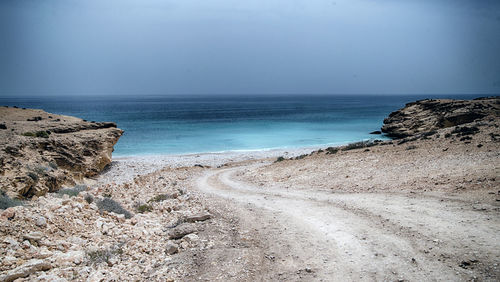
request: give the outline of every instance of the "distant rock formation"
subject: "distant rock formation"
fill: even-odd
[[[488,118],[496,118],[500,117],[500,97],[496,97],[480,98],[472,100],[432,99],[422,100],[406,104],[404,108],[391,113],[384,121],[381,131],[390,137],[397,138],[403,138],[431,132],[443,128],[469,123],[478,120]]]
[[[51,114],[40,110],[0,107],[0,160],[0,186],[2,190],[11,196],[21,198],[28,198],[56,191],[64,185],[72,185],[86,178],[95,176],[105,168],[110,162],[114,146],[123,133],[121,129],[116,128],[116,124],[111,122],[90,122],[74,117]]]

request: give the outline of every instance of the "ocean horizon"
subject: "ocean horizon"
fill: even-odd
[[[282,149],[292,149],[319,146],[334,146],[362,140],[375,139],[384,139],[384,135],[373,135],[369,133],[380,129],[384,119],[392,112],[415,100],[443,98],[470,99],[485,95],[391,95],[383,96],[361,95],[248,95],[240,96],[216,95],[164,96],[113,96],[75,97],[69,96],[19,97],[0,98],[0,105],[41,109],[51,113],[74,116],[91,121],[113,121],[125,132],[116,145],[113,156],[118,157],[236,152]]]

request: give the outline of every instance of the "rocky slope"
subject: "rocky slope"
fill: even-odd
[[[430,99],[422,100],[406,104],[405,107],[392,113],[384,121],[384,125],[381,130],[388,136],[396,138],[403,138],[432,132],[438,129],[450,127],[472,122],[476,120],[496,118],[500,116],[500,97],[492,97],[490,98],[482,98],[471,100],[462,100],[440,99],[436,100]]]
[[[0,185],[3,191],[12,197],[25,198],[43,195],[48,192],[56,191],[64,185],[69,186],[81,182],[86,178],[95,176],[110,163],[113,147],[124,132],[117,128],[115,123],[107,122],[90,122],[74,117],[51,114],[40,110],[0,107]]]

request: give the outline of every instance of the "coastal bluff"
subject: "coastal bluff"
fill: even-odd
[[[429,133],[439,129],[451,127],[485,119],[497,119],[500,115],[500,96],[495,97],[479,98],[472,100],[434,99],[427,99],[409,103],[403,108],[393,112],[383,121],[384,124],[381,131],[390,137],[397,138],[404,138]]]
[[[22,198],[30,198],[59,190],[63,186],[70,186],[97,175],[110,163],[114,145],[124,132],[111,122],[91,122],[74,117],[48,113],[42,110],[32,109],[26,109],[2,106],[0,110],[0,186],[2,191],[13,197]]]

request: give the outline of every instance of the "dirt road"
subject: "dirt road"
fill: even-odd
[[[500,277],[500,220],[498,207],[471,202],[437,193],[431,194],[397,193],[378,192],[372,193],[338,193],[312,188],[308,190],[265,187],[242,182],[236,176],[240,170],[258,168],[266,163],[254,163],[231,168],[212,170],[197,180],[196,185],[200,191],[227,205],[241,221],[242,227],[264,242],[260,253],[270,262],[252,264],[256,269],[248,269],[258,278],[267,280],[340,281],[438,281],[498,281]]]

